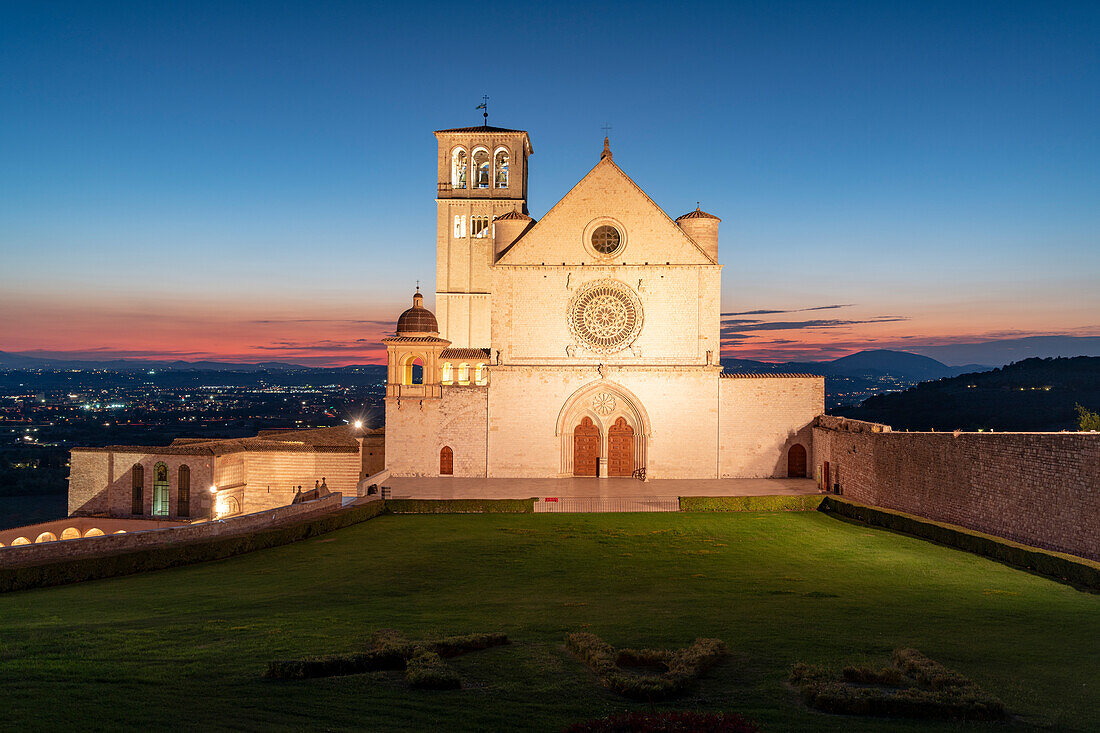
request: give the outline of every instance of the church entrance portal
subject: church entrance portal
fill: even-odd
[[[634,469],[634,429],[620,416],[608,430],[608,476],[632,477]]]
[[[574,430],[574,476],[598,476],[600,445],[600,439],[599,430],[589,417],[584,417]]]

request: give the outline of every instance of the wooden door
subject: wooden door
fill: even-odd
[[[620,416],[608,430],[608,476],[632,477],[634,469],[634,429]]]
[[[448,446],[444,446],[440,452],[440,475],[453,475],[453,450]]]
[[[807,454],[805,448],[800,444],[793,444],[788,451],[788,477],[806,478],[807,474]]]
[[[574,476],[598,476],[600,448],[600,440],[599,429],[595,426],[590,418],[585,417],[574,431]]]

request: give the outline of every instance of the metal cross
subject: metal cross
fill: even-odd
[[[609,137],[609,133],[612,129],[612,127],[608,123],[601,127],[605,134],[605,137]]]

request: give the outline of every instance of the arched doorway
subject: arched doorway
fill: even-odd
[[[608,431],[608,475],[612,477],[632,477],[634,469],[634,430],[624,417],[618,417]]]
[[[788,477],[806,478],[807,474],[807,454],[805,448],[800,444],[796,443],[789,448],[787,457],[788,469]]]
[[[448,446],[444,446],[440,452],[440,467],[439,471],[440,475],[453,475],[453,450]]]
[[[600,436],[598,427],[596,427],[591,418],[586,416],[581,421],[574,429],[574,452],[573,459],[575,476],[598,476],[600,449]]]

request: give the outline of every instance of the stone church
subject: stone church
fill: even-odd
[[[725,373],[720,363],[721,266],[718,245],[719,218],[698,208],[673,220],[615,163],[607,139],[597,164],[537,222],[527,208],[528,163],[533,151],[528,132],[484,125],[438,131],[436,313],[425,308],[420,290],[398,321],[395,335],[384,340],[388,353],[385,441],[385,465],[391,476],[705,478],[806,476],[811,462],[811,423],[824,409],[824,378],[808,375],[750,375]]]

